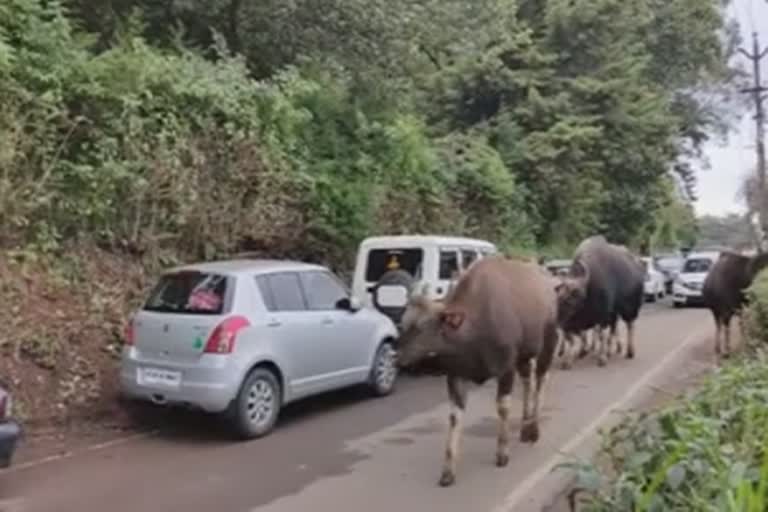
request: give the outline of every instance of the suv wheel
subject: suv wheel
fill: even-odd
[[[385,396],[390,394],[394,389],[398,374],[396,362],[396,352],[390,342],[384,342],[379,347],[374,358],[369,379],[369,385],[375,396]]]
[[[256,368],[248,374],[243,383],[237,396],[230,406],[230,418],[236,434],[243,439],[253,439],[265,436],[271,432],[278,418],[281,406],[281,389],[278,380],[272,371],[265,368]]]

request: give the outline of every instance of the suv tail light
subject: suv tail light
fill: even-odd
[[[250,326],[249,320],[242,316],[233,316],[222,321],[213,331],[208,339],[204,349],[204,353],[217,354],[230,354],[234,349],[235,339],[237,334],[242,328]]]
[[[124,341],[125,345],[129,345],[129,346],[133,345],[135,340],[134,319],[130,318],[125,328],[124,335]]]

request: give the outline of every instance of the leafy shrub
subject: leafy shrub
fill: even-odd
[[[762,351],[717,370],[695,394],[657,413],[628,418],[610,432],[605,441],[603,455],[608,464],[605,468],[590,464],[567,464],[578,469],[579,486],[590,491],[579,510],[594,512],[645,511],[763,511],[768,504],[768,436],[765,429],[768,419],[768,357]]]
[[[745,311],[745,321],[746,333],[750,342],[760,342],[764,343],[768,341],[768,270],[762,270],[756,277],[747,292],[749,302],[749,306]]]
[[[160,51],[133,34],[142,32],[129,24],[113,47],[96,55],[87,50],[90,39],[77,32],[58,3],[16,0],[0,8],[0,65],[9,72],[0,76],[4,101],[0,111],[0,188],[0,244],[6,248],[31,244],[48,251],[70,240],[88,240],[158,259],[212,258],[245,250],[349,265],[356,245],[364,236],[384,232],[449,232],[482,236],[503,244],[531,245],[530,223],[524,213],[524,195],[495,151],[480,137],[459,135],[433,140],[420,118],[384,108],[373,112],[361,105],[344,73],[314,72],[311,78],[291,68],[262,81],[252,79],[242,58],[231,56],[221,42],[214,45],[215,61],[184,49]]]

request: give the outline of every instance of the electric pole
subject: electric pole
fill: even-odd
[[[761,50],[758,38],[758,34],[754,31],[753,38],[752,53],[740,48],[739,51],[753,63],[753,75],[754,83],[753,87],[742,90],[743,93],[752,95],[755,106],[756,113],[754,117],[756,124],[757,177],[758,181],[759,221],[762,235],[758,249],[761,253],[768,248],[766,237],[768,233],[768,196],[766,188],[765,122],[765,113],[763,103],[768,97],[764,94],[768,91],[768,87],[763,86],[761,80],[761,62],[768,54],[768,47]]]

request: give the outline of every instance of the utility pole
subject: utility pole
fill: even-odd
[[[765,113],[763,103],[768,97],[764,94],[768,91],[768,87],[763,86],[761,80],[761,62],[768,54],[768,47],[761,50],[757,33],[753,31],[753,38],[752,53],[740,48],[739,51],[753,63],[753,75],[754,83],[753,87],[742,90],[743,93],[752,95],[756,111],[754,118],[756,122],[756,143],[759,213],[759,218],[761,238],[758,250],[762,252],[768,249],[766,237],[768,233],[768,196],[766,188],[765,124]]]

